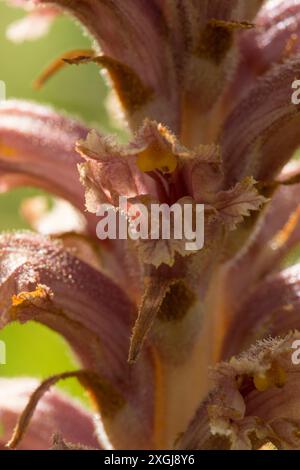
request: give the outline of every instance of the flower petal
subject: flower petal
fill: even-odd
[[[240,308],[242,302],[257,286],[259,282],[266,278],[270,273],[278,271],[281,262],[288,254],[300,241],[300,219],[299,198],[300,184],[288,186],[281,186],[275,193],[270,203],[261,216],[251,235],[240,250],[227,262],[223,266],[221,270],[221,276],[222,292],[224,315],[227,319],[226,322],[233,318],[236,310]]]
[[[215,194],[219,192],[222,188],[223,180],[224,177],[222,169],[221,150],[219,146],[213,144],[211,145],[200,145],[192,152],[187,152],[187,156],[182,156],[184,179],[190,195],[194,198],[196,202],[209,204],[213,202],[215,198]]]
[[[234,230],[238,224],[242,222],[244,218],[249,216],[251,211],[256,211],[260,209],[263,204],[268,200],[261,195],[260,195],[255,186],[256,183],[252,176],[244,179],[235,185],[231,190],[218,192],[215,196],[213,203],[214,209],[218,211],[220,218],[223,222],[230,230]]]
[[[226,2],[215,0],[201,2],[188,0],[180,2],[167,2],[165,9],[167,11],[166,16],[171,17],[170,23],[171,37],[174,36],[173,42],[179,70],[179,85],[182,91],[182,107],[183,119],[181,131],[182,141],[187,145],[194,146],[200,143],[206,142],[206,134],[208,123],[214,125],[210,120],[210,112],[220,96],[234,69],[236,58],[235,38],[239,31],[254,27],[248,21],[252,20],[261,5],[262,1],[247,2],[243,0],[234,0]]]
[[[221,363],[214,372],[214,386],[207,400],[202,404],[185,434],[179,440],[178,447],[182,449],[213,449],[227,448],[244,450],[255,449],[262,447],[265,443],[270,442],[280,449],[296,449],[300,447],[298,427],[300,423],[299,408],[299,366],[292,364],[293,342],[300,339],[300,334],[296,332],[282,339],[266,340],[254,346],[239,357],[231,359],[230,363]]]
[[[300,276],[299,265],[295,265],[275,275],[269,276],[254,289],[249,294],[236,312],[229,329],[226,338],[223,348],[222,358],[226,359],[232,355],[236,354],[245,349],[251,344],[257,340],[271,336],[283,335],[294,329],[300,329]]]
[[[64,334],[78,351],[81,358],[88,367],[100,370],[109,362],[109,375],[122,374],[126,360],[129,342],[130,318],[134,310],[124,293],[108,278],[99,272],[93,269],[63,249],[60,243],[54,242],[47,238],[32,234],[23,233],[14,235],[2,235],[0,239],[1,274],[3,296],[1,303],[2,308],[1,319],[2,326],[14,319],[25,321],[32,318],[42,322]],[[114,332],[117,338],[112,338],[109,331]],[[113,320],[114,326],[113,330],[110,329],[110,324]],[[38,289],[37,285],[46,286]],[[99,340],[103,346],[99,348]],[[77,329],[80,324],[82,329]]]
[[[299,144],[299,107],[291,103],[292,85],[295,78],[300,72],[300,62],[298,57],[282,65],[277,67],[258,81],[248,94],[236,107],[226,121],[221,139],[226,181],[228,185],[232,185],[246,176],[253,176],[256,180],[271,181],[279,171],[292,155]]]
[[[90,447],[99,448],[99,444],[95,435],[95,425],[93,415],[76,402],[71,398],[58,391],[51,391],[40,400],[30,426],[18,449],[43,450],[50,449],[53,433],[60,432],[69,441],[75,444],[80,443]],[[38,384],[38,381],[34,379],[10,379],[0,378],[0,425],[1,429],[0,446],[3,447],[10,437],[18,417],[23,410],[29,398]]]
[[[50,377],[44,380],[34,391],[31,395],[29,401],[19,417],[11,438],[7,444],[7,447],[14,449],[20,444],[29,426],[36,409],[39,403],[52,386],[54,386],[58,381],[72,378],[76,378],[82,382],[85,386],[90,387],[100,401],[105,403],[107,400],[107,384],[103,380],[101,381],[98,376],[90,371],[82,370],[76,370],[74,371],[61,373]]]
[[[300,2],[297,0],[281,0],[278,2],[265,2],[255,19],[256,26],[253,30],[242,33],[239,38],[240,62],[232,82],[230,89],[230,98],[233,103],[237,102],[241,95],[248,89],[255,84],[257,77],[262,75],[272,68],[274,64],[283,62],[288,58],[299,52],[300,48],[300,43],[298,37],[300,30]]]
[[[85,141],[80,141],[77,145],[77,150],[87,162],[80,166],[81,179],[86,189],[86,202],[88,210],[92,212],[97,212],[99,205],[108,202],[116,206],[119,204],[119,196],[134,198],[135,196],[150,195],[154,198],[159,200],[168,198],[165,179],[153,173],[157,170],[163,175],[168,175],[176,177],[176,171],[181,153],[188,153],[187,149],[180,145],[174,134],[170,133],[167,128],[153,121],[146,120],[128,145],[119,145],[114,137],[101,135],[92,130]]]
[[[71,3],[67,0],[54,0],[54,3],[66,9],[79,19],[96,40],[104,55],[104,66],[108,71],[129,118],[130,125],[134,129],[138,128],[145,117],[162,122],[176,133],[188,134],[197,116],[194,112],[206,113],[214,103],[219,95],[234,59],[232,51],[234,31],[250,27],[246,20],[253,18],[262,1],[256,0],[251,2],[251,6],[244,0],[231,0],[223,4],[217,0],[201,3],[197,1],[171,2],[148,2],[144,0],[130,0],[126,2],[115,0],[108,2],[89,0]],[[182,110],[183,103],[187,126],[182,126],[180,114]],[[53,0],[41,0],[41,4],[53,3]]]
[[[81,161],[75,150],[75,144],[78,139],[85,137],[88,131],[84,126],[73,120],[59,115],[49,108],[29,103],[17,101],[7,101],[0,104],[0,179],[4,178],[4,189],[6,184],[8,190],[11,184],[22,184],[21,174],[26,182],[30,181],[41,187],[69,200],[74,205],[83,211],[83,190],[78,180],[77,164]]]
[[[67,339],[79,357],[84,367],[97,374],[100,384],[105,385],[106,394],[96,395],[96,403],[100,408],[104,425],[112,444],[118,448],[131,448],[135,445],[144,449],[148,445],[157,446],[153,441],[156,437],[153,427],[156,406],[154,402],[155,372],[151,351],[147,347],[142,353],[140,362],[131,367],[127,361],[130,336],[131,323],[134,318],[135,308],[126,295],[112,280],[63,249],[61,244],[40,236],[29,234],[18,234],[14,235],[4,235],[0,238],[1,318],[2,327],[14,320],[23,321],[34,320],[40,322],[60,333]]]
[[[143,176],[138,170],[130,159],[130,155],[126,158],[126,150],[121,148],[109,137],[105,136],[101,136],[95,131],[91,131],[88,135],[87,140],[79,142],[77,146],[77,150],[88,162],[80,166],[80,173],[82,182],[86,189],[86,204],[89,211],[95,213],[98,211],[100,204],[108,203],[118,204],[118,197],[121,196],[133,197],[143,190],[141,182]]]
[[[86,0],[79,2],[70,2],[66,0],[41,0],[41,4],[54,3],[64,8],[80,20],[89,32],[96,40],[98,53],[100,47],[103,53],[107,58],[107,63],[102,65],[107,69],[118,92],[123,105],[127,106],[127,113],[130,123],[133,128],[139,127],[145,116],[165,123],[173,129],[178,129],[179,123],[179,98],[173,85],[176,78],[171,49],[167,40],[167,26],[160,7],[156,2],[130,0],[126,2],[115,0],[111,2],[106,2],[95,0]],[[151,51],[147,45],[152,44]]]

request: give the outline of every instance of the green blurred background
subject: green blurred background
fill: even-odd
[[[57,108],[69,112],[106,131],[112,131],[113,127],[109,120],[105,105],[107,94],[106,85],[96,66],[92,65],[76,66],[67,67],[50,80],[41,91],[34,91],[32,85],[33,80],[37,77],[47,64],[64,52],[74,49],[90,47],[90,40],[84,36],[80,28],[67,17],[57,19],[48,36],[36,41],[15,45],[6,39],[6,28],[12,22],[24,16],[24,12],[18,9],[8,8],[4,1],[0,0],[0,77],[6,84],[8,98],[19,98],[32,100],[53,105]],[[12,324],[0,332],[0,340],[4,340],[6,344],[6,365],[0,365],[0,376],[35,376],[39,378],[44,378],[52,374],[76,368],[76,363],[67,345],[59,336],[48,329],[32,322],[25,325]],[[36,189],[26,188],[11,191],[0,195],[0,231],[6,230],[28,228],[19,211],[20,202],[24,197],[40,194]],[[75,380],[69,380],[59,386],[86,402],[84,392]]]

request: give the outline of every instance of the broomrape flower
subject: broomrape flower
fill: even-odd
[[[24,211],[38,233],[3,234],[0,239],[0,320],[2,328],[13,321],[38,321],[65,336],[80,360],[81,370],[51,377],[39,385],[31,379],[1,379],[0,410],[4,432],[0,442],[12,448],[49,448],[54,433],[54,448],[100,448],[133,449],[142,448],[217,449],[300,448],[300,368],[291,361],[294,341],[299,339],[300,315],[299,265],[286,267],[285,260],[300,241],[300,166],[296,160],[289,162],[300,143],[300,107],[291,103],[292,83],[300,74],[300,1],[219,0],[56,0],[10,2],[26,7],[29,16],[8,30],[12,40],[31,39],[46,32],[55,16],[65,11],[81,22],[93,39],[93,51],[69,51],[42,74],[40,85],[63,65],[95,62],[105,71],[120,104],[132,138],[123,146],[114,139],[41,105],[6,100],[0,107],[0,170],[2,191],[28,183],[46,189],[60,198],[49,214],[39,199],[25,204]],[[185,240],[97,240],[96,231],[98,205],[110,203],[118,210],[119,196],[128,198],[129,203],[205,204],[205,244],[201,251],[185,251]],[[45,394],[57,381],[75,376],[89,390],[95,411],[95,416],[56,390]]]

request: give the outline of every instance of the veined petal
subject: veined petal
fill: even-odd
[[[207,112],[215,102],[223,87],[224,81],[230,73],[234,58],[232,52],[234,41],[234,32],[244,28],[253,27],[246,21],[252,19],[262,2],[261,0],[252,1],[250,6],[246,0],[231,0],[223,4],[218,0],[200,2],[195,1],[173,2],[149,2],[141,0],[120,1],[86,0],[79,2],[70,2],[66,0],[41,0],[41,4],[53,3],[66,9],[79,19],[96,40],[102,51],[106,62],[102,65],[107,69],[128,116],[132,128],[137,129],[145,117],[162,122],[171,128],[174,133],[184,135],[184,142],[190,140],[189,126],[193,127],[193,119],[196,119],[195,108],[202,114]],[[183,104],[186,126],[180,121]]]
[[[186,204],[191,207],[194,221],[198,203],[207,204],[207,212],[204,224],[209,244],[211,223],[216,219],[228,229],[234,229],[251,211],[258,210],[266,199],[260,195],[255,187],[255,181],[251,178],[247,178],[228,191],[222,191],[223,179],[222,164],[217,146],[202,146],[192,151],[181,145],[175,136],[163,126],[151,121],[146,121],[130,144],[120,146],[110,137],[104,137],[93,131],[89,134],[87,140],[78,143],[77,150],[87,162],[80,166],[81,179],[86,189],[86,206],[89,211],[96,213],[101,205],[108,203],[113,205],[114,209],[126,216],[129,226],[133,225],[140,204],[147,208],[147,233],[143,235],[144,239],[137,244],[141,260],[144,264],[152,264],[157,267],[164,263],[170,266],[174,264],[176,254],[187,256],[204,247],[201,245],[194,249],[186,248],[188,241],[185,236],[172,236],[163,240],[160,232],[156,237],[152,236],[156,229],[160,230],[160,222],[158,213],[157,227],[153,227],[154,220],[152,210],[154,205],[169,218],[172,204],[183,213]],[[179,197],[190,192],[197,198],[197,202],[189,196]],[[127,198],[120,208],[120,196]],[[174,222],[170,233],[175,232]],[[176,228],[183,230],[177,223]]]
[[[300,334],[296,332],[282,339],[271,339],[263,341],[254,346],[237,358],[232,358],[230,362],[219,364],[214,373],[214,385],[212,391],[205,402],[201,405],[194,419],[177,444],[180,449],[192,449],[258,449],[270,441],[276,448],[283,449],[300,448],[299,435],[299,366],[292,363],[293,343],[300,338]]]
[[[236,56],[235,38],[239,31],[254,27],[250,22],[261,5],[262,1],[247,2],[242,0],[223,2],[217,0],[197,2],[188,0],[180,2],[167,2],[164,8],[171,19],[169,20],[171,33],[174,43],[175,55],[178,63],[180,82],[182,90],[182,107],[183,119],[181,131],[181,138],[185,144],[193,146],[200,143],[206,142],[206,131],[209,131],[209,114],[232,74],[235,66]],[[179,49],[181,54],[176,53]]]
[[[179,157],[183,153],[189,152],[178,141],[174,135],[163,126],[153,121],[146,120],[133,139],[128,145],[119,145],[114,138],[100,135],[95,131],[90,132],[86,140],[78,143],[77,150],[87,162],[80,166],[81,179],[86,189],[86,203],[89,211],[96,212],[100,204],[108,202],[117,206],[119,201],[119,196],[134,197],[148,194],[159,200],[166,200],[168,196],[166,187],[168,183],[162,178],[163,174],[175,173],[176,168],[180,165]],[[161,173],[161,177],[152,174],[157,170]]]
[[[86,203],[88,211],[96,213],[100,205],[107,202],[118,208],[120,195],[130,198],[130,205],[134,208],[136,203],[142,203],[151,209],[153,203],[166,203],[170,206],[175,203],[182,206],[188,202],[195,208],[196,203],[207,204],[208,211],[213,211],[229,229],[235,228],[250,211],[259,209],[266,199],[260,195],[255,187],[254,178],[246,178],[227,191],[223,191],[223,174],[219,146],[200,146],[191,151],[181,144],[174,134],[162,125],[152,121],[146,120],[133,140],[127,145],[118,145],[114,139],[102,136],[93,131],[88,135],[87,140],[77,143],[77,150],[87,162],[80,166],[81,179],[86,189]],[[189,253],[184,248],[185,240],[172,240],[172,244],[167,240],[162,243],[152,242],[140,244],[143,260],[158,265],[164,262],[170,265],[174,262],[175,251],[185,256]]]
[[[179,109],[180,103],[176,85],[176,72],[173,62],[172,51],[168,39],[168,28],[160,7],[156,2],[130,0],[126,2],[118,0],[109,1],[97,0],[85,0],[78,2],[70,2],[66,0],[41,0],[41,4],[53,3],[64,8],[77,18],[86,28],[96,41],[97,53],[101,47],[103,54],[109,59],[103,65],[108,71],[124,107],[132,127],[137,129],[145,117],[155,119],[168,125],[176,131],[179,127]],[[149,44],[153,45],[150,49]]]
[[[256,288],[252,289],[248,296],[241,304],[239,308],[236,312],[226,336],[222,354],[222,358],[226,359],[232,355],[236,354],[245,349],[251,344],[259,339],[271,336],[283,335],[292,330],[296,329],[300,329],[300,269],[299,265],[295,265],[275,275],[270,276],[258,284]]]
[[[221,191],[216,194],[213,202],[213,206],[216,211],[218,211],[220,218],[223,222],[230,230],[234,230],[238,224],[242,222],[244,218],[249,216],[251,211],[256,211],[260,209],[263,204],[267,202],[267,199],[262,196],[255,187],[256,181],[251,177],[247,177],[235,185],[231,190],[225,191]]]
[[[148,265],[153,265],[157,268],[163,264],[172,267],[176,260],[176,255],[183,257],[189,256],[204,248],[205,228],[205,223],[210,227],[210,219],[216,219],[210,215],[206,217],[208,218],[204,223],[204,209],[203,212],[203,221],[197,218],[197,231],[194,232],[194,239],[191,239],[192,226],[194,220],[196,222],[196,203],[191,197],[185,197],[177,200],[173,206],[174,210],[174,218],[171,214],[172,209],[168,204],[164,205],[153,199],[138,197],[133,200],[129,200],[130,205],[128,219],[129,225],[134,233],[136,226],[132,225],[136,216],[139,211],[139,203],[142,203],[147,210],[144,219],[142,214],[139,219],[143,221],[147,222],[147,232],[143,238],[138,240],[138,249],[141,261]],[[170,232],[163,234],[163,227],[170,227]],[[184,231],[188,229],[191,229],[190,236]],[[188,214],[185,212],[186,206],[191,210]],[[154,211],[155,206],[158,210]]]
[[[9,189],[10,185],[16,184],[21,185],[23,176],[25,184],[29,182],[52,192],[68,200],[82,211],[84,207],[84,194],[78,178],[77,164],[81,161],[75,150],[75,144],[78,139],[85,137],[88,131],[82,124],[68,118],[61,116],[49,108],[30,103],[15,101],[7,101],[0,104],[0,184],[2,179],[2,189]]]
[[[221,139],[226,182],[229,186],[247,176],[252,176],[257,180],[269,181],[274,178],[283,166],[289,159],[299,144],[299,128],[300,122],[299,107],[291,103],[292,83],[300,72],[300,65],[299,56],[281,65],[276,67],[269,73],[260,79],[257,83],[241,101],[229,116],[225,124]]]
[[[126,360],[129,342],[130,322],[134,309],[124,293],[105,276],[78,259],[63,249],[61,244],[44,237],[28,233],[21,233],[14,235],[2,235],[0,247],[1,265],[1,287],[3,294],[1,304],[2,308],[1,319],[2,326],[16,319],[23,321],[35,319],[59,331],[66,336],[77,350],[85,366],[94,369],[105,367],[105,361],[110,363],[108,374],[121,374]],[[117,341],[110,336],[113,331],[117,334]],[[114,328],[110,331],[110,324],[113,320]],[[82,328],[78,329],[80,323]]]
[[[255,18],[255,28],[250,31],[246,31],[240,34],[238,42],[240,60],[229,88],[229,92],[226,93],[226,108],[231,109],[248,90],[255,85],[256,79],[271,69],[274,64],[282,63],[295,54],[299,52],[300,42],[298,37],[300,30],[300,2],[297,0],[279,0],[277,3],[266,1]]]
[[[221,150],[219,146],[213,144],[211,145],[200,145],[192,152],[187,152],[186,157],[182,157],[183,171],[186,185],[191,196],[198,202],[213,203],[215,196],[222,188],[224,175],[223,174],[222,167]]]
[[[79,169],[82,182],[86,190],[86,203],[87,209],[91,212],[96,213],[100,204],[109,203],[118,204],[118,196],[124,196],[131,197],[136,196],[139,192],[140,181],[143,176],[139,171],[130,157],[126,158],[124,149],[120,148],[112,139],[105,136],[101,136],[94,131],[89,133],[86,142],[82,141],[77,144],[77,149],[81,156],[87,160],[87,163],[80,165]]]
[[[51,446],[54,433],[61,433],[66,440],[74,444],[80,443],[89,447],[99,448],[100,446],[95,435],[95,424],[93,415],[70,397],[69,397],[58,391],[50,391],[39,403],[28,430],[18,449],[43,450],[48,450]],[[0,440],[0,448],[4,446],[10,438],[18,418],[38,384],[38,381],[34,379],[12,379],[0,378],[0,427],[1,431]]]
[[[261,215],[253,232],[242,248],[227,262],[221,267],[221,276],[223,307],[227,321],[234,316],[235,311],[240,308],[241,304],[251,291],[255,289],[259,282],[266,278],[269,274],[278,270],[283,259],[300,242],[300,217],[299,200],[300,184],[288,186],[282,186],[276,190],[269,204]]]
[[[131,448],[136,445],[140,448],[159,445],[156,441],[155,420],[156,406],[154,402],[155,370],[156,366],[153,362],[152,353],[147,346],[142,354],[141,361],[133,366],[129,365],[127,361],[129,346],[131,323],[134,319],[135,307],[123,291],[106,276],[63,249],[60,243],[51,242],[48,238],[30,234],[4,235],[0,238],[1,295],[1,326],[15,320],[23,322],[33,320],[40,322],[60,333],[66,338],[76,352],[85,368],[97,374],[99,387],[91,387],[107,433],[113,445],[118,448]],[[100,387],[101,393],[96,392]]]

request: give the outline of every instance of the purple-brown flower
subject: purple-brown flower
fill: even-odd
[[[132,137],[125,144],[43,106],[12,100],[0,104],[0,182],[2,190],[22,185],[37,185],[68,202],[59,202],[49,215],[37,200],[23,209],[35,229],[43,233],[4,234],[0,238],[0,322],[2,327],[13,321],[38,321],[63,335],[77,354],[82,369],[49,378],[38,387],[32,380],[5,380],[1,381],[0,418],[5,428],[1,446],[37,449],[50,447],[53,434],[55,448],[81,447],[127,449],[217,449],[300,448],[300,419],[299,406],[300,366],[292,361],[293,343],[300,338],[300,278],[298,265],[287,267],[286,259],[300,242],[300,168],[297,160],[291,160],[300,143],[300,107],[291,103],[292,83],[300,75],[300,0],[125,0],[40,0],[11,2],[26,7],[29,17],[8,31],[13,40],[32,38],[45,32],[55,17],[65,10],[80,21],[93,39],[93,51],[69,52],[40,78],[41,85],[56,69],[68,64],[81,65],[93,61],[106,71]],[[126,196],[131,208],[140,203],[205,205],[205,242],[203,250],[187,251],[183,240],[98,240],[96,236],[97,212],[100,204],[110,204],[118,211],[119,196]],[[94,409],[94,415],[57,391],[45,394],[57,381],[74,376],[89,390]]]

